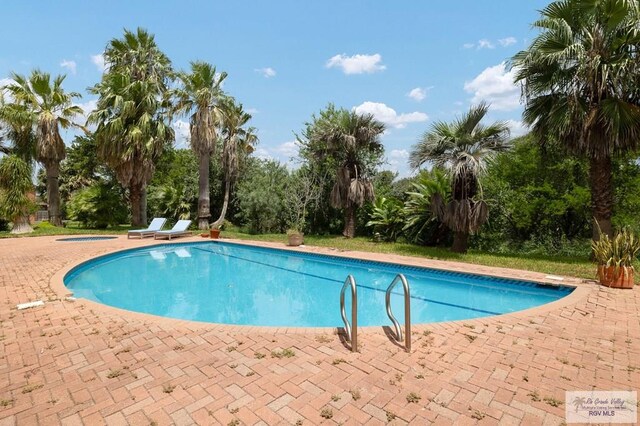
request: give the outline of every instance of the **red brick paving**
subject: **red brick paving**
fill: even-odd
[[[118,249],[146,245],[154,242],[119,239],[85,243],[60,243],[53,237],[0,239],[0,425],[86,425],[213,424],[297,424],[337,423],[358,424],[427,424],[529,424],[558,425],[564,422],[564,406],[552,407],[544,398],[564,402],[565,390],[638,390],[640,383],[640,286],[631,291],[615,290],[583,283],[574,294],[558,302],[512,315],[414,327],[412,354],[392,344],[379,327],[361,329],[361,353],[351,354],[332,329],[278,329],[224,326],[173,320],[132,313],[81,300],[67,302],[61,278],[70,267],[87,258]],[[542,274],[383,255],[385,260],[531,279],[545,279]],[[41,299],[47,301],[44,307],[16,311],[15,304]],[[280,359],[270,357],[271,351],[284,348],[295,350],[295,357]],[[376,259],[381,255],[354,253],[336,253]],[[322,411],[333,414],[329,420],[320,416]],[[407,397],[411,392],[417,397],[410,403]],[[258,360],[256,351],[267,356]]]

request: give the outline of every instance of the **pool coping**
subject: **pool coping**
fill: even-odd
[[[396,264],[452,272],[457,272],[520,281],[540,283],[545,285],[574,287],[571,293],[555,301],[534,307],[510,313],[470,319],[430,323],[411,324],[412,333],[419,333],[426,330],[457,328],[461,325],[478,325],[514,319],[523,319],[564,307],[574,305],[586,298],[599,287],[595,282],[567,276],[562,282],[550,279],[543,273],[505,268],[489,267],[481,265],[390,254],[342,250],[323,247],[309,246],[290,247],[280,243],[231,239],[220,239],[221,242],[257,247],[286,250],[299,253],[322,254],[343,258]],[[238,334],[258,333],[299,334],[344,334],[343,327],[284,327],[241,325],[205,322],[164,317],[152,314],[131,311],[85,299],[76,299],[76,303],[86,303],[92,310],[132,320],[143,321],[151,321],[157,324],[172,327],[183,327],[193,330],[217,331]],[[102,253],[84,256],[53,273],[49,280],[50,287],[60,298],[67,299],[74,295],[64,284],[65,275],[83,263],[96,258],[134,249],[158,245],[177,245],[196,242],[196,238],[201,242],[212,241],[193,236],[159,243],[154,240],[128,240],[122,236],[117,236],[117,241],[132,241],[133,247],[109,249]],[[359,334],[379,333],[390,328],[387,326],[358,326]]]

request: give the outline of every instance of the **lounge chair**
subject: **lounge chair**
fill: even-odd
[[[128,239],[134,236],[138,236],[142,239],[148,236],[152,236],[158,231],[160,231],[166,222],[166,218],[154,218],[148,228],[144,229],[133,230],[129,230],[127,235]]]
[[[154,239],[163,238],[167,237],[170,241],[172,237],[191,235],[191,232],[187,230],[192,222],[191,220],[179,220],[173,227],[171,230],[161,231],[157,231],[154,235]]]

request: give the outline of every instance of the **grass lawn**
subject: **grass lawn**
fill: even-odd
[[[382,253],[388,253],[442,260],[448,260],[490,266],[527,270],[556,275],[570,276],[589,279],[595,279],[595,266],[588,258],[582,257],[529,255],[517,254],[500,254],[483,252],[471,250],[465,254],[452,253],[448,249],[442,248],[426,247],[403,243],[374,242],[364,237],[346,239],[341,236],[323,236],[305,235],[305,244],[312,246],[330,247],[345,250],[353,250]],[[47,225],[37,227],[34,233],[21,235],[17,237],[27,237],[51,235],[105,234],[124,234],[132,227],[125,225],[101,230],[82,228],[76,223],[68,223],[66,228],[60,228]],[[250,240],[286,243],[287,237],[283,234],[268,234],[256,235],[239,232],[235,230],[227,230],[222,232],[221,237]],[[15,237],[7,232],[0,232],[0,238]],[[640,261],[635,261],[636,270],[640,271]],[[640,274],[636,274],[635,282],[640,284]]]
[[[104,235],[125,234],[129,229],[133,229],[128,225],[120,225],[116,227],[112,227],[105,229],[90,229],[81,227],[78,223],[69,222],[66,227],[56,227],[46,223],[39,225],[34,225],[34,232],[25,234],[12,234],[8,232],[0,232],[0,238],[19,238],[43,236],[58,235],[99,234]]]
[[[358,237],[351,239],[346,239],[341,236],[321,236],[305,235],[305,244],[311,246],[331,247],[343,250],[355,250],[369,252],[388,253],[442,260],[446,260],[491,266],[527,270],[539,272],[548,274],[570,276],[589,279],[594,279],[596,267],[587,257],[548,256],[515,254],[497,254],[471,250],[465,254],[454,253],[445,248],[426,247],[403,243],[374,242],[365,237]],[[276,234],[253,235],[229,231],[223,231],[221,235],[223,237],[252,240],[278,242],[286,242],[286,235]],[[640,263],[636,262],[636,268],[640,271]],[[636,274],[636,282],[639,282]]]

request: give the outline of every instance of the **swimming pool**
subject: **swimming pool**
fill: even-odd
[[[569,294],[574,288],[562,286],[548,286],[534,283],[386,263],[221,242],[167,244],[123,251],[93,259],[74,268],[64,278],[64,283],[77,297],[128,310],[180,319],[238,325],[309,327],[342,327],[339,305],[339,292],[348,273],[355,277],[358,291],[358,314],[360,326],[391,325],[385,310],[385,291],[397,273],[404,273],[411,287],[412,324],[476,318],[513,312],[555,301]],[[399,319],[403,317],[403,298],[400,285],[392,296],[392,308]]]

